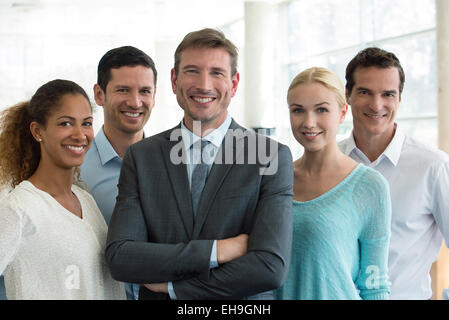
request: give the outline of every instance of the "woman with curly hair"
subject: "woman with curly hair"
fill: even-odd
[[[112,279],[103,257],[107,233],[107,226],[93,198],[80,187],[79,168],[93,139],[92,116],[92,107],[84,90],[74,82],[66,80],[53,80],[40,87],[29,101],[18,104],[3,111],[0,117],[0,186],[13,188],[0,203],[0,273],[4,271],[7,299],[124,299],[124,287]]]

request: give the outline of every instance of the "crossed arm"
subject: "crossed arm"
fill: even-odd
[[[157,284],[148,286],[151,290],[167,292],[167,281],[172,281],[177,297],[181,299],[199,299],[243,297],[274,289],[280,286],[284,279],[288,268],[291,240],[292,161],[290,151],[282,146],[279,150],[279,169],[277,173],[262,178],[259,201],[257,205],[253,227],[249,235],[242,234],[235,237],[217,241],[217,255],[219,267],[210,269],[210,258],[213,240],[191,240],[185,243],[176,243],[172,244],[148,242],[148,232],[139,199],[137,170],[133,159],[132,148],[130,148],[124,158],[119,185],[119,194],[116,207],[111,220],[108,236],[106,255],[113,277],[118,280],[128,282]]]
[[[243,233],[237,236],[217,241],[217,260],[219,265],[229,262],[237,258],[242,256],[247,253],[248,239],[248,235]],[[154,292],[163,293],[168,293],[168,282],[161,283],[143,284],[146,288]]]

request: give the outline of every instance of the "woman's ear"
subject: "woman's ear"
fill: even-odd
[[[32,135],[36,141],[41,142],[42,142],[42,129],[40,124],[34,121],[30,123],[30,130]]]
[[[345,104],[341,109],[340,120],[339,122],[340,124],[343,123],[345,118],[348,111],[348,104]]]

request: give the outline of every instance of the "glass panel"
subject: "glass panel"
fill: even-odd
[[[290,3],[288,17],[289,23],[288,30],[289,36],[290,60],[299,60],[305,57],[318,54],[327,51],[343,48],[360,43],[360,13],[359,0],[341,0],[337,1],[329,0],[317,0],[311,1],[301,0]]]
[[[401,129],[406,134],[430,146],[437,147],[438,143],[438,134],[437,129],[438,125],[436,117],[433,119],[412,119],[408,120],[402,119],[398,119],[397,122],[401,127]]]
[[[401,35],[427,29],[434,28],[436,25],[436,13],[435,0],[397,0],[393,1],[387,0],[374,0],[374,28],[375,38],[379,39]]]
[[[438,108],[437,93],[438,88],[437,83],[437,61],[435,32],[430,32],[419,36],[409,37],[378,45],[381,47],[396,54],[400,61],[405,73],[405,83],[402,98],[401,106],[398,112],[398,117],[407,117],[415,115],[426,116],[430,115],[435,116]]]
[[[24,92],[23,85],[26,79],[25,74],[25,67],[23,62],[25,58],[25,51],[23,48],[26,42],[23,36],[9,36],[5,35],[1,37],[0,56],[1,73],[0,82],[0,88],[2,88],[2,99],[0,107],[0,110],[6,107],[12,106],[20,101],[28,98]]]
[[[436,24],[436,8],[434,0],[397,0],[393,1],[381,0],[340,1],[320,0],[297,0],[285,6],[287,23],[283,30],[288,34],[288,50],[281,52],[286,63],[285,68],[289,83],[296,74],[311,66],[320,66],[325,67],[337,73],[343,82],[347,63],[362,47],[374,45],[395,53],[400,60],[406,74],[406,78],[401,105],[398,112],[397,119],[407,134],[432,145],[437,145],[437,83]],[[340,127],[337,138],[339,140],[349,134],[352,129],[352,116],[349,111],[345,121]],[[288,126],[283,123],[282,127]]]

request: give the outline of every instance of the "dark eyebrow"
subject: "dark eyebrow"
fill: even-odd
[[[182,68],[183,70],[193,68],[197,69],[199,67],[195,65],[187,65]]]
[[[131,89],[131,87],[127,85],[118,84],[113,88],[116,89]],[[153,86],[142,86],[144,87],[139,87],[139,90],[151,90],[151,91],[153,90]]]
[[[114,89],[129,89],[130,87],[126,85],[118,84],[114,86]]]
[[[76,120],[75,118],[70,116],[64,116],[66,115],[62,116],[61,116],[56,119],[56,120],[60,120],[61,119],[66,118],[73,121]],[[93,119],[93,116],[90,116],[83,119],[84,120],[88,120]]]
[[[398,94],[398,90],[392,89],[394,90],[387,90],[383,91],[383,94]],[[356,91],[360,92],[361,91],[366,91],[371,93],[373,91],[367,88],[362,87],[358,87],[357,86]]]
[[[218,67],[213,67],[212,70],[214,71],[218,71],[224,73],[226,73],[226,69],[225,69]]]
[[[196,65],[187,65],[182,68],[183,70],[190,69],[198,69],[200,68]],[[211,70],[214,71],[218,71],[224,73],[226,72],[226,69],[218,67],[212,67]]]

